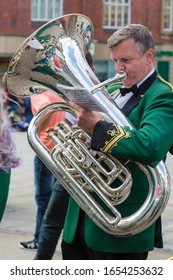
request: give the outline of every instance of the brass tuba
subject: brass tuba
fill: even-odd
[[[165,165],[162,161],[154,168],[135,162],[136,166],[144,173],[147,178],[149,187],[148,194],[142,206],[134,213],[127,217],[122,217],[116,206],[124,202],[130,194],[133,181],[130,171],[127,166],[127,162],[109,155],[90,150],[91,136],[73,124],[68,117],[53,129],[48,129],[48,135],[56,145],[51,152],[44,146],[39,137],[39,130],[43,121],[58,111],[66,111],[66,116],[70,115],[75,118],[75,114],[68,102],[72,100],[81,105],[92,110],[100,111],[105,120],[124,126],[128,126],[133,130],[133,126],[117,106],[115,102],[107,93],[106,86],[113,81],[121,80],[125,77],[125,73],[117,73],[115,77],[101,83],[86,62],[85,55],[89,48],[93,38],[93,27],[91,22],[86,16],[79,14],[70,14],[58,18],[47,23],[30,36],[17,51],[10,62],[7,73],[7,85],[10,92],[14,95],[24,97],[40,93],[48,89],[53,91],[63,98],[66,102],[51,104],[39,112],[31,122],[28,131],[28,140],[33,149],[74,199],[92,220],[103,230],[113,235],[126,236],[136,234],[146,229],[160,216],[168,201],[170,192],[170,177]],[[116,187],[111,186],[116,182]]]

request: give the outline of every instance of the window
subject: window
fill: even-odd
[[[162,12],[163,16],[163,31],[166,32],[173,31],[173,24],[172,20],[173,14],[173,1],[171,0],[163,0],[163,6],[162,4],[163,10],[163,14]]]
[[[131,5],[131,0],[103,0],[104,14],[103,17],[103,27],[106,28],[113,29],[117,29],[126,25],[130,23]]]
[[[31,3],[31,20],[34,21],[48,21],[50,20],[58,17],[61,16],[62,12],[62,0],[32,0]]]

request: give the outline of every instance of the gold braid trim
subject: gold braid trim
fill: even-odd
[[[159,75],[156,77],[163,83],[169,86],[172,91],[173,91],[173,85],[168,82]]]
[[[109,137],[111,136],[110,140],[106,141],[105,140],[105,144],[104,147],[100,149],[103,153],[108,153],[108,152],[110,153],[113,146],[117,146],[117,143],[123,138],[127,138],[131,137],[131,133],[126,131],[125,130],[122,126],[114,124],[113,126],[115,126],[115,129],[110,130],[110,128],[107,132],[107,133],[109,136]]]

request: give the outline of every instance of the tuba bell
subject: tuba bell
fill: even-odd
[[[44,25],[30,36],[15,53],[7,69],[7,86],[12,95],[23,97],[38,94],[48,89],[54,92],[64,99],[64,102],[52,104],[41,110],[32,120],[28,129],[28,140],[31,146],[67,191],[93,221],[99,227],[110,234],[120,236],[128,236],[136,234],[148,228],[161,214],[165,208],[170,194],[170,176],[165,164],[161,161],[155,168],[135,162],[136,166],[145,174],[149,184],[148,194],[142,206],[134,213],[127,217],[122,217],[116,206],[124,202],[130,194],[133,181],[130,171],[127,166],[128,162],[124,162],[120,159],[100,152],[95,152],[90,149],[91,136],[80,129],[67,118],[69,114],[75,119],[75,113],[68,103],[71,100],[88,109],[98,111],[103,115],[104,120],[117,123],[122,126],[128,126],[133,130],[133,125],[117,106],[106,90],[106,86],[115,81],[120,81],[125,78],[125,73],[117,73],[113,78],[101,83],[89,66],[85,57],[93,38],[93,25],[89,18],[80,14],[69,14],[53,20]],[[39,132],[42,122],[58,111],[66,111],[66,118],[53,129],[48,129],[48,135],[55,145],[52,151],[48,150],[39,138]],[[104,207],[97,202],[101,200]],[[111,186],[116,181],[116,187]]]

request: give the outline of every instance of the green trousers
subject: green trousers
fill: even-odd
[[[9,189],[10,179],[11,172],[9,171],[10,172],[5,172],[1,170],[0,171],[0,222],[1,222],[4,212],[8,196]]]

